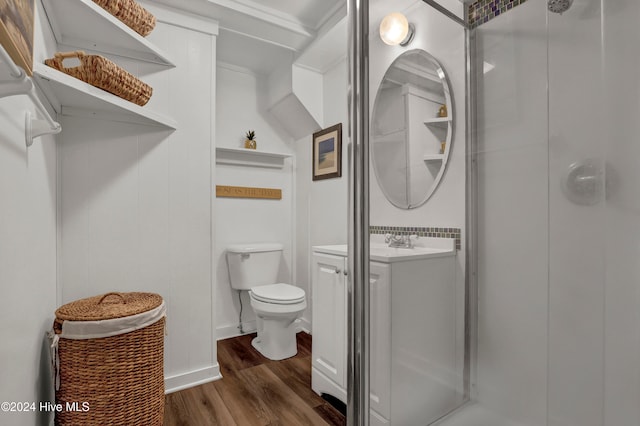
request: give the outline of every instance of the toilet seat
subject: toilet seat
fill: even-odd
[[[302,289],[292,285],[283,283],[278,283],[269,285],[255,287],[250,290],[250,297],[260,302],[285,305],[296,304],[305,301],[305,293]]]

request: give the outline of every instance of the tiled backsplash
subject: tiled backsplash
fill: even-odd
[[[421,237],[444,238],[454,238],[457,250],[461,249],[461,228],[449,228],[427,227],[411,227],[389,226],[370,226],[370,234],[383,234],[392,233],[402,235],[417,235]]]
[[[478,0],[468,5],[468,19],[470,28],[474,28],[502,14],[527,1],[528,0]]]

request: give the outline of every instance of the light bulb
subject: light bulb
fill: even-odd
[[[379,29],[380,31],[380,36],[383,42],[389,45],[397,45],[399,44],[403,46],[407,44],[412,40],[414,32],[414,28],[403,14],[395,12],[388,15],[381,21]]]

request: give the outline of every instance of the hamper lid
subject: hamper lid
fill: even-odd
[[[55,313],[57,319],[64,321],[95,321],[112,319],[125,317],[134,315],[149,311],[159,306],[164,302],[160,295],[153,293],[134,292],[122,293],[111,292],[106,294],[73,301],[58,308]]]

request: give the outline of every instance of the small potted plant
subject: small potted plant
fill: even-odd
[[[257,142],[255,138],[255,131],[253,130],[249,130],[246,134],[246,139],[244,145],[245,148],[250,149],[256,149],[257,147]]]

